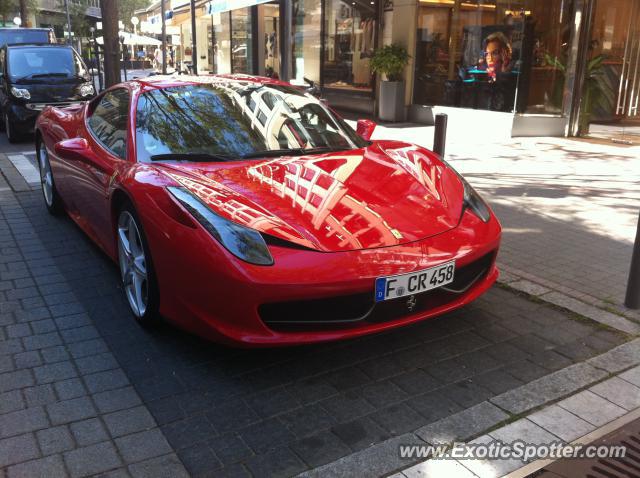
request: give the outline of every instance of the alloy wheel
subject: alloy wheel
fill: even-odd
[[[125,210],[120,213],[118,224],[118,239],[119,261],[122,279],[125,290],[126,297],[133,312],[136,317],[141,318],[144,316],[148,305],[148,295],[149,285],[147,269],[147,263],[139,229],[135,220],[131,213]]]
[[[46,147],[42,141],[39,148],[39,154],[41,186],[46,204],[51,208],[53,205],[53,177],[50,164]]]

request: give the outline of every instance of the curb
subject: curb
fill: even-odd
[[[610,312],[599,307],[591,303],[588,303],[564,293],[541,284],[541,280],[532,280],[530,274],[526,279],[521,276],[513,269],[507,266],[501,265],[500,267],[502,271],[498,283],[507,287],[566,310],[590,319],[628,334],[635,335],[640,335],[640,324],[639,324],[620,314]]]
[[[581,302],[580,307],[588,306],[599,310],[600,313],[605,312],[612,315],[619,316],[640,324],[640,311],[628,309],[621,305],[607,302],[587,294],[576,291],[570,288],[538,277],[504,264],[499,265],[501,274],[497,282],[511,286],[510,285],[515,282],[522,282],[526,283],[531,287],[531,291],[523,289],[521,291],[534,296],[541,296],[549,292],[553,292],[566,298],[565,301],[568,303],[575,301]],[[565,308],[571,309],[564,305],[561,306]],[[582,313],[576,310],[576,313]]]
[[[2,186],[4,182],[2,178],[3,176],[11,190],[16,193],[30,191],[34,189],[34,187],[28,183],[16,168],[5,153],[0,153],[0,191],[3,191]]]

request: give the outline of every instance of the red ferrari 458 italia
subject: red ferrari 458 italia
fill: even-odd
[[[398,141],[370,141],[375,123],[360,120],[356,132],[323,103],[296,86],[268,79],[242,76],[210,76],[202,77],[155,77],[123,83],[107,90],[88,103],[64,108],[47,107],[36,124],[36,146],[46,207],[54,214],[64,210],[119,265],[124,291],[133,315],[143,324],[164,317],[190,331],[216,341],[245,346],[291,345],[354,337],[419,321],[464,306],[487,290],[499,276],[495,264],[501,231],[498,220],[473,188],[443,160],[424,148]]]

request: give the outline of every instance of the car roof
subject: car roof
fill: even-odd
[[[8,49],[32,48],[34,47],[51,48],[63,48],[72,49],[73,47],[69,45],[63,44],[50,43],[38,42],[29,42],[27,43],[23,43],[9,44],[3,45]]]
[[[52,28],[44,27],[32,27],[34,28],[26,27],[0,27],[0,31],[18,31],[22,30],[22,31],[26,30],[33,31],[50,31],[54,30]]]

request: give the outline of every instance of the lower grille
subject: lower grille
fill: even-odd
[[[495,258],[495,252],[491,252],[477,260],[463,267],[457,269],[454,281],[446,286],[427,292],[415,295],[415,304],[411,310],[407,307],[408,296],[376,303],[374,299],[373,280],[371,290],[364,293],[318,299],[263,304],[259,306],[258,313],[265,324],[274,330],[284,331],[341,329],[359,326],[365,323],[380,323],[394,320],[442,306],[454,300],[487,274]]]

